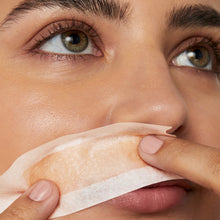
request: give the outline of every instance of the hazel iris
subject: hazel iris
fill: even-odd
[[[70,32],[66,32],[61,35],[62,39],[62,41],[65,47],[70,51],[75,53],[79,53],[84,51],[88,46],[89,42],[89,40],[86,34],[80,31],[68,31]]]
[[[204,47],[194,47],[187,50],[187,56],[190,62],[195,66],[199,68],[201,68],[205,67],[209,64],[211,59],[210,55],[209,50]]]

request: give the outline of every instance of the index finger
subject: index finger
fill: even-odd
[[[220,196],[220,149],[216,148],[193,143],[188,141],[175,138],[169,138],[165,137],[159,138],[152,136],[144,137],[139,147],[139,153],[143,160],[152,165],[160,169],[179,175],[214,191]]]

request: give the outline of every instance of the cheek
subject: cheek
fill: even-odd
[[[202,100],[203,97],[198,97],[199,100],[191,103],[190,107],[189,124],[188,122],[189,127],[187,136],[186,137],[190,140],[197,142],[204,145],[220,148],[220,138],[219,134],[220,126],[219,120],[220,122],[220,116],[219,112],[220,106],[220,94],[217,100],[216,97],[211,97],[208,99],[204,99]]]
[[[186,120],[186,124],[183,133],[183,138],[205,145],[210,146],[216,147],[220,148],[219,144],[220,142],[219,129],[220,131],[220,116],[219,112],[220,106],[220,87],[217,80],[215,75],[211,73],[204,73],[193,71],[189,71],[189,69],[185,69],[173,69],[172,72],[174,78],[175,76],[175,82],[180,92],[186,103],[188,111],[188,115]]]
[[[65,86],[60,83],[59,84],[35,83],[29,81],[23,80],[21,81],[16,81],[15,83],[3,81],[0,82],[0,101],[1,105],[0,112],[0,138],[1,142],[0,155],[0,172],[4,172],[11,164],[14,160],[22,154],[44,143],[61,136],[79,132],[101,126],[103,126],[106,115],[107,107],[104,103],[97,106],[97,99],[92,92],[94,89],[90,88],[90,91],[85,91],[77,86]]]

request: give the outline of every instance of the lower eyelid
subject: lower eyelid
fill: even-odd
[[[84,55],[79,54],[79,55],[60,54],[48,53],[43,52],[43,51],[36,50],[32,52],[32,56],[35,57],[40,58],[38,59],[42,62],[50,62],[54,63],[61,62],[63,63],[64,62],[68,65],[69,62],[71,65],[77,63],[77,65],[84,64],[86,61],[86,63],[90,63],[90,62],[94,63],[94,61],[98,61],[96,60],[102,57],[94,57],[96,56],[86,54]]]

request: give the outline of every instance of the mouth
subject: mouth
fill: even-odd
[[[121,208],[135,212],[142,213],[155,213],[167,210],[172,208],[176,206],[181,203],[186,196],[195,189],[196,185],[188,180],[169,180],[171,181],[160,182],[140,189],[126,194],[108,201],[107,203],[116,207]]]

